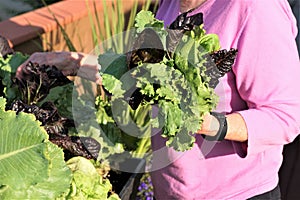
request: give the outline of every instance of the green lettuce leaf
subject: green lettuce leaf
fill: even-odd
[[[164,29],[164,25],[163,21],[156,19],[154,15],[151,11],[149,11],[141,10],[137,15],[135,19],[135,27],[137,28],[137,32],[139,33],[142,32],[145,28],[149,27],[159,29]]]
[[[4,91],[5,96],[9,102],[13,101],[14,99],[20,95],[17,87],[13,85],[12,79],[15,75],[17,68],[23,63],[27,60],[28,56],[18,52],[14,53],[16,54],[8,55],[6,59],[0,57],[0,80],[2,80],[2,83],[4,87]]]
[[[108,91],[109,92],[115,95],[113,96],[116,97],[123,97],[123,96],[126,91],[121,87],[123,86],[120,80],[116,78],[112,75],[108,74],[103,74],[102,77],[102,83]]]
[[[71,83],[61,86],[53,88],[49,91],[49,93],[46,98],[42,101],[37,104],[40,106],[44,103],[49,101],[54,103],[60,115],[67,118],[71,119],[73,118],[72,109],[73,103],[71,99],[73,98],[73,94],[75,96],[73,93],[74,85],[74,84],[72,81]]]
[[[67,165],[69,166],[73,173],[73,177],[71,190],[66,199],[79,200],[91,199],[98,200],[120,200],[117,194],[112,192],[112,186],[109,180],[104,178],[99,175],[96,169],[92,163],[88,160],[82,157],[74,157],[67,161]]]
[[[162,41],[164,48],[166,48],[166,38],[168,34],[169,33],[165,30],[164,23],[162,20],[158,20],[151,11],[147,11],[143,10],[136,15],[135,22],[136,33],[141,33],[144,29],[149,28],[150,28],[156,31],[156,32]]]
[[[119,80],[123,74],[127,72],[126,60],[126,56],[122,54],[116,54],[112,52],[106,52],[108,53],[101,54],[98,59],[101,66],[101,68],[100,72],[112,75]]]
[[[147,63],[134,69],[132,74],[137,80],[137,87],[141,89],[141,93],[151,97],[158,102],[159,114],[156,119],[153,120],[153,126],[157,128],[163,127],[162,137],[167,138],[167,146],[172,147],[176,150],[181,151],[191,149],[195,140],[193,134],[197,131],[201,124],[203,119],[202,118],[205,113],[211,111],[216,104],[216,96],[211,88],[207,88],[204,83],[199,82],[198,88],[188,80],[189,73],[195,73],[194,79],[200,81],[201,75],[194,72],[200,72],[193,66],[191,71],[184,71],[188,74],[184,75],[180,70],[168,66],[162,63],[151,64]],[[160,86],[157,90],[149,89],[154,83],[158,84]],[[144,104],[151,103],[153,102],[144,102]]]
[[[54,199],[65,195],[68,191],[70,187],[71,177],[71,172],[64,161],[63,151],[48,140],[48,136],[44,129],[40,126],[40,122],[36,121],[35,116],[30,114],[20,113],[17,115],[12,111],[4,111],[5,103],[4,98],[0,98],[0,125],[1,129],[0,136],[0,199]]]
[[[205,73],[206,69],[207,55],[220,49],[220,45],[218,36],[214,34],[207,34],[202,25],[194,27],[193,30],[185,32],[182,37],[173,37],[179,40],[173,53],[167,52],[163,60],[158,63],[141,63],[136,67],[128,71],[123,72],[125,63],[119,65],[120,71],[116,69],[111,73],[103,72],[103,87],[112,94],[111,99],[112,102],[118,102],[118,112],[115,109],[114,113],[118,113],[119,118],[114,118],[115,121],[120,120],[121,124],[130,125],[130,116],[127,111],[129,105],[124,105],[132,96],[125,95],[134,88],[138,88],[140,93],[148,98],[142,98],[141,106],[157,105],[159,109],[158,115],[154,118],[150,120],[153,127],[158,128],[162,128],[162,136],[167,139],[166,145],[179,151],[183,151],[191,149],[195,141],[194,133],[200,128],[202,123],[204,114],[213,110],[216,106],[218,101],[218,97],[214,91],[214,89],[209,87],[209,82],[210,78]],[[136,15],[135,24],[136,32],[140,33],[148,28],[154,29],[161,40],[162,45],[166,50],[168,33],[164,28],[164,22],[156,19],[151,11],[142,11]],[[138,33],[135,38],[138,38]]]

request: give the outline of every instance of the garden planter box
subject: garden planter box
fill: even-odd
[[[146,162],[145,159],[131,158],[132,159],[127,159],[126,161],[119,163],[119,165],[114,167],[118,169],[120,169],[120,173],[119,173],[112,171],[110,173],[110,180],[116,193],[119,194],[120,198],[123,200],[134,200],[136,199],[137,191],[140,181],[141,178],[145,170],[145,166]],[[129,168],[131,172],[127,172],[128,170]]]
[[[28,54],[41,51],[58,51],[69,50],[57,23],[53,18],[52,14],[48,10],[48,8],[41,8],[9,19],[4,21],[0,22],[0,34],[9,40],[10,46],[16,51]],[[56,17],[58,21],[63,27],[73,43],[77,51],[88,53],[92,50],[94,46],[92,38],[92,32],[90,22],[90,14],[95,17],[94,10],[98,13],[99,18],[103,19],[103,6],[100,0],[65,0],[49,6],[49,8]],[[116,173],[116,184],[112,180],[112,185],[119,185],[115,190],[123,200],[135,199],[140,179],[144,171],[145,165],[145,160],[141,159],[131,159],[121,163],[119,167],[121,173]],[[130,11],[135,1],[126,1],[123,7],[123,14],[126,15],[126,13]],[[129,172],[124,172],[128,165],[135,168]],[[107,0],[106,3],[112,5],[113,1]],[[99,22],[103,25],[103,22]]]
[[[99,17],[101,26],[103,26],[103,17],[104,19],[102,0],[62,0],[62,1],[43,8],[38,9],[9,19],[4,21],[0,22],[0,35],[6,37],[10,42],[11,47],[17,51],[30,54],[39,51],[57,51],[68,50],[68,47],[58,26],[52,15],[48,9],[48,7],[56,17],[67,33],[75,47],[77,51],[88,53],[90,53],[94,46],[92,36],[92,30],[89,15],[95,18],[95,10]],[[127,0],[123,5],[123,11],[124,15],[129,12],[134,4],[135,0]],[[106,0],[105,3],[111,7],[115,0]],[[141,4],[145,1],[143,0],[136,0]],[[118,23],[117,21],[111,23]]]

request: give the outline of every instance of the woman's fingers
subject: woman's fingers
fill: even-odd
[[[76,69],[72,68],[62,70],[62,73],[66,76],[68,76],[70,80],[74,79],[75,77],[76,76],[85,79],[89,80],[98,84],[101,84],[101,79],[98,66],[96,65],[88,65],[86,64],[82,66],[75,70]]]
[[[21,79],[27,76],[29,72],[26,70],[26,66],[29,62],[36,63],[40,65],[45,65],[54,66],[58,68],[65,76],[79,76],[85,79],[90,80],[99,84],[101,83],[99,72],[99,65],[97,60],[97,56],[74,52],[38,52],[31,55],[27,61],[20,65],[16,72],[16,78]]]

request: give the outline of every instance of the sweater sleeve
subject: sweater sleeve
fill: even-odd
[[[239,53],[233,71],[236,77],[236,85],[242,99],[246,101],[249,109],[239,112],[246,122],[248,133],[248,143],[247,156],[264,151],[269,148],[276,145],[282,145],[292,141],[299,134],[300,120],[300,66],[295,39],[296,31],[295,21],[286,1],[284,0],[277,0],[273,1],[267,0],[254,0],[251,9],[242,29],[241,35],[237,46]]]

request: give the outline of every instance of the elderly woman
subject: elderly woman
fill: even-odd
[[[192,149],[183,153],[176,152],[172,148],[163,150],[164,140],[158,133],[154,136],[152,142],[154,152],[152,177],[156,199],[187,199],[281,199],[278,184],[278,172],[282,162],[282,150],[284,145],[294,140],[299,133],[300,117],[300,101],[299,78],[300,70],[298,54],[295,39],[297,32],[296,22],[290,7],[286,0],[190,0],[173,1],[169,0],[161,0],[157,18],[163,20],[169,25],[180,13],[193,9],[190,15],[202,12],[204,19],[204,27],[208,33],[214,33],[219,36],[222,48],[237,48],[239,52],[234,66],[231,72],[222,77],[216,91],[221,98],[216,112],[219,112],[219,116],[206,115],[203,124],[196,137],[196,143]],[[217,117],[226,118],[227,126],[218,123]],[[220,142],[219,134],[226,131],[225,137]],[[216,141],[207,141],[203,136],[215,138]],[[154,154],[160,149],[160,153]]]
[[[221,97],[214,116],[207,114],[201,127],[196,135],[196,141],[194,146],[191,150],[184,152],[178,152],[171,148],[165,148],[165,141],[160,134],[155,134],[152,138],[153,158],[151,175],[154,186],[155,198],[159,200],[174,199],[186,200],[197,199],[280,199],[280,190],[278,186],[278,172],[282,162],[282,150],[284,145],[293,141],[299,133],[300,121],[300,80],[299,76],[300,72],[299,59],[295,39],[297,32],[296,21],[287,0],[184,0],[179,1],[171,0],[161,0],[157,18],[165,21],[167,25],[173,22],[180,13],[193,9],[190,14],[203,13],[204,27],[208,33],[214,33],[219,36],[221,45],[223,49],[237,48],[239,52],[232,70],[220,79],[215,92]],[[85,66],[86,71],[85,76],[100,82],[99,76],[95,76],[97,67],[97,58],[86,60],[87,56],[80,53],[61,52],[59,53],[36,53],[28,60],[55,65],[66,75],[74,75],[79,67]],[[22,75],[22,65],[17,73],[17,77]],[[206,137],[210,137],[209,142]]]

